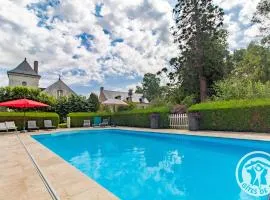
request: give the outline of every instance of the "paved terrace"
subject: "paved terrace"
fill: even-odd
[[[22,144],[19,141],[15,133],[1,133],[0,138],[0,199],[15,200],[48,200],[52,199]],[[111,200],[118,199],[114,195],[85,175],[48,149],[31,138],[29,134],[22,134],[18,134],[20,138],[25,144],[27,148],[36,161],[48,181],[61,199],[74,200]],[[165,129],[157,129],[159,130],[136,128],[125,128],[121,127],[121,129],[144,131],[159,132],[179,134],[195,135],[230,138],[235,138],[270,141],[270,134],[226,132],[193,132],[185,130]],[[42,131],[38,132],[33,132],[30,134],[40,134],[49,133],[46,131]],[[61,131],[76,130],[74,129],[62,129]]]

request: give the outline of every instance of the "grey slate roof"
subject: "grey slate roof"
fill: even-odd
[[[70,91],[68,92],[75,94],[76,96],[76,93],[68,86],[59,78],[60,79],[45,89],[44,92],[51,93],[52,93],[55,88],[58,90],[63,90]]]
[[[106,99],[114,99],[119,96],[121,96],[121,100],[127,100],[128,96],[129,98],[128,92],[111,91],[109,90],[103,90],[104,96],[105,94]],[[134,93],[132,95],[132,102],[139,103],[140,103],[140,99],[144,96],[142,95],[144,94]],[[149,103],[149,102],[145,97],[144,99],[144,103]]]
[[[26,57],[25,60],[21,63],[14,69],[7,72],[9,74],[15,73],[16,74],[22,74],[27,75],[36,76],[40,77],[29,64],[26,60]]]

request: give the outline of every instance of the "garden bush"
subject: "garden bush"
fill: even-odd
[[[189,108],[189,112],[200,112],[200,130],[215,130],[238,131],[245,131],[266,132],[270,132],[270,99],[254,99],[252,100],[240,100],[220,101],[203,103],[194,105]]]
[[[109,118],[111,115],[111,113],[107,112],[72,112],[74,113],[69,113],[68,116],[69,117],[71,118],[71,127],[82,127],[83,125],[83,121],[86,120],[91,120],[91,124],[93,123],[94,119],[94,117],[99,116],[103,119],[104,118]]]
[[[0,87],[0,102],[4,102],[5,101],[18,99],[25,98],[37,101],[50,105],[51,107],[38,108],[38,109],[42,109],[46,111],[49,110],[51,111],[56,102],[56,99],[53,97],[41,91],[40,89],[36,88],[35,88],[20,86],[11,87],[13,86],[8,86],[6,87]],[[36,108],[32,108],[33,111]]]
[[[57,99],[57,101],[54,107],[55,107],[55,112],[59,114],[61,123],[62,122],[64,122],[66,117],[68,113],[77,112],[94,112],[100,107],[97,95],[91,93],[90,97],[88,99],[84,96],[73,95],[73,94],[67,97],[64,97]]]
[[[247,79],[236,77],[232,77],[234,78],[228,78],[224,80],[216,82],[214,87],[216,94],[213,98],[215,100],[225,100],[248,99],[269,98],[270,98],[270,81],[263,83],[259,81],[254,81]]]
[[[136,109],[131,111],[119,112],[115,113],[112,117],[113,123],[114,121],[117,125],[122,126],[139,127],[150,128],[150,117],[152,113],[156,113],[160,114],[160,117],[159,122],[160,128],[168,128],[169,124],[168,119],[169,109],[166,107],[158,107],[156,108],[140,109]]]
[[[113,113],[104,112],[102,113],[71,113],[67,116],[71,117],[71,126],[74,127],[81,127],[83,124],[83,120],[88,119],[90,119],[92,124],[94,116],[100,116],[103,118],[110,118],[110,120],[114,123],[119,126],[141,127],[149,128],[150,126],[150,115],[153,113],[159,113],[160,115],[160,128],[167,128],[169,125],[168,119],[169,109],[165,107],[161,107],[159,108],[137,109],[136,109],[129,111],[125,111]]]
[[[67,128],[67,123],[60,123],[58,127],[61,128]]]
[[[58,127],[59,121],[59,117],[57,113],[49,112],[26,112],[25,114],[26,124],[27,127],[27,121],[30,120],[34,120],[37,122],[37,126],[42,129],[43,127],[44,129],[44,120],[52,120],[53,125],[57,127]],[[15,123],[18,128],[18,130],[21,130],[23,127],[24,112],[0,112],[0,122],[11,121],[15,121]]]

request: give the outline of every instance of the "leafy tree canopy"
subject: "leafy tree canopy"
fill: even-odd
[[[148,73],[144,75],[142,83],[142,87],[137,86],[136,89],[135,93],[143,93],[144,97],[151,101],[159,96],[160,96],[161,89],[160,84],[160,78],[159,78],[154,74]]]
[[[235,50],[231,57],[233,69],[227,78],[221,81],[217,81],[215,85],[215,89],[216,93],[214,98],[223,100],[236,99],[264,98],[270,97],[270,48],[260,45],[256,44],[252,42],[246,49]]]
[[[100,107],[100,103],[97,95],[93,93],[91,93],[88,99],[89,106],[89,110],[92,112],[94,112],[98,111]]]
[[[263,83],[264,83],[270,80],[270,49],[267,47],[262,46],[254,43],[250,43],[247,49],[243,49],[235,51],[233,55],[234,59],[234,69],[232,72],[232,76],[234,76],[240,78],[247,79],[253,81],[259,81]]]
[[[258,3],[256,12],[255,12],[253,17],[252,22],[255,23],[259,24],[261,33],[264,38],[263,37],[262,43],[265,44],[270,44],[270,27],[270,1],[268,0],[262,0]]]
[[[214,81],[222,78],[224,71],[224,58],[228,55],[226,39],[227,35],[226,31],[222,30],[224,13],[222,9],[215,5],[214,5],[212,0],[178,0],[173,12],[175,17],[175,25],[173,28],[173,35],[180,51],[180,55],[178,57],[171,60],[171,65],[174,70],[168,75],[172,79],[176,79],[182,86],[187,94],[196,94],[200,95],[200,100],[202,101],[206,100],[207,96],[212,94],[211,87]]]
[[[37,101],[42,102],[51,106],[54,106],[55,102],[56,104],[56,99],[53,97],[41,91],[40,89],[28,87],[19,86],[13,87],[8,86],[6,87],[0,87],[0,102],[5,101],[17,99],[25,98]]]

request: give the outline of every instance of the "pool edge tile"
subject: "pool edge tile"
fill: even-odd
[[[67,199],[71,200],[76,199],[81,195],[84,196],[87,192],[92,194],[91,196],[91,200],[114,200],[118,199],[115,195],[100,185],[92,179],[84,174],[64,160],[53,152],[44,146],[27,134],[20,134],[21,139],[25,144],[41,169],[52,186],[61,199]]]

